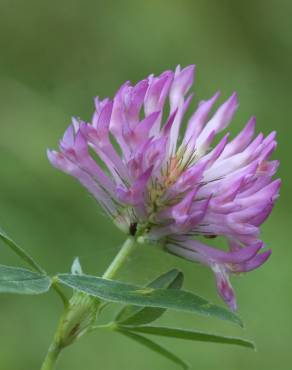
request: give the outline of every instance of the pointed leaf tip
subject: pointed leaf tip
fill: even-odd
[[[74,275],[82,275],[83,273],[79,258],[80,257],[76,257],[73,262],[71,268],[71,273]]]
[[[230,321],[242,326],[242,322],[239,317],[225,308],[218,306],[195,294],[187,291],[171,289],[160,289],[152,288],[146,291],[144,287],[112,280],[105,279],[88,275],[80,275],[60,274],[57,279],[62,283],[70,287],[84,292],[90,295],[109,301],[130,304],[145,307],[153,307],[167,309],[171,309],[185,312],[201,314],[207,316],[221,318],[219,319]]]

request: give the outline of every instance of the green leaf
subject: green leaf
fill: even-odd
[[[168,289],[158,289],[147,287],[142,287],[117,281],[105,279],[88,275],[81,275],[59,274],[58,278],[60,282],[74,289],[80,290],[90,295],[109,301],[137,305],[137,306],[154,307],[167,309],[171,309],[215,317],[225,320],[231,321],[242,326],[240,318],[230,311],[222,307],[213,304],[201,297],[190,292],[180,290]]]
[[[124,325],[143,325],[152,322],[160,317],[167,309],[147,307],[142,308],[137,306],[128,305],[123,308],[118,314],[115,321]],[[172,269],[156,278],[156,279],[146,286],[148,287],[153,288],[179,289],[182,287],[183,281],[183,273],[176,269]]]
[[[202,332],[198,331],[193,331],[183,329],[166,327],[150,326],[146,325],[148,326],[132,327],[127,326],[127,330],[137,333],[141,333],[145,334],[156,335],[166,337],[176,338],[188,340],[208,342],[227,344],[231,344],[245,347],[255,349],[255,346],[253,342],[240,338],[234,337],[230,337],[212,334]]]
[[[182,287],[183,281],[183,273],[180,271],[176,269],[171,269],[171,270],[159,276],[154,280],[147,285],[148,286],[154,288],[160,288],[175,289],[179,289]]]
[[[0,240],[1,240],[15,253],[23,260],[35,270],[40,273],[44,274],[45,272],[34,260],[27,252],[13,241],[4,231],[0,229]]]
[[[143,336],[136,334],[135,333],[123,330],[116,330],[120,333],[132,339],[146,347],[151,350],[159,354],[168,359],[176,364],[181,366],[184,370],[186,370],[190,368],[190,366],[176,355],[175,355],[171,352],[165,348],[149,339]]]
[[[49,290],[51,283],[51,279],[46,275],[36,273],[26,269],[6,266],[0,264],[0,293],[6,293],[29,294],[39,294],[47,292]]]

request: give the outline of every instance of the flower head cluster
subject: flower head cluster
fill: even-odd
[[[157,77],[152,75],[133,86],[128,82],[122,85],[113,99],[95,99],[95,111],[91,123],[75,119],[65,133],[60,143],[60,152],[49,151],[48,156],[53,165],[78,179],[98,201],[105,211],[120,228],[133,235],[139,235],[151,240],[162,242],[166,249],[172,253],[210,266],[215,274],[219,293],[232,309],[236,309],[236,300],[229,278],[230,274],[252,270],[263,264],[270,255],[270,251],[261,252],[263,244],[259,239],[259,228],[268,216],[278,195],[280,180],[272,180],[279,163],[268,159],[276,146],[275,131],[266,137],[261,133],[254,137],[255,118],[251,118],[241,132],[229,142],[227,133],[214,145],[215,137],[229,125],[238,106],[236,93],[232,94],[214,113],[210,114],[219,92],[208,100],[200,102],[197,109],[187,121],[185,131],[182,127],[184,116],[192,100],[192,95],[188,95],[194,76],[194,65],[182,69],[178,66],[174,72],[168,70]],[[214,237],[222,235],[229,241],[229,251],[224,251],[208,246],[196,240],[194,236]]]

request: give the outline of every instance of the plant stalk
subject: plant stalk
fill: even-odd
[[[79,317],[77,314],[80,315],[80,321],[82,317],[78,311],[78,304],[72,305],[65,305],[65,309],[58,326],[53,340],[50,346],[44,361],[40,370],[51,370],[55,369],[56,363],[61,352],[68,345],[73,343],[75,339],[73,339],[69,342],[69,336],[74,334],[74,329],[78,327],[83,323],[76,321]],[[126,261],[130,254],[135,250],[136,244],[135,238],[131,237],[128,237],[118,253],[103,275],[102,277],[105,279],[112,279],[123,265]],[[88,306],[85,305],[85,310],[89,310],[93,308],[87,302]],[[66,328],[72,328],[72,330],[66,333]],[[88,330],[84,330],[84,333],[91,330],[89,325]],[[74,311],[72,310],[76,310],[76,316]],[[76,334],[76,340],[78,337]],[[65,344],[67,340],[68,344]],[[86,297],[90,298],[89,296]]]
[[[57,360],[62,349],[61,337],[61,333],[63,325],[64,315],[65,317],[65,311],[63,315],[61,318],[52,342],[49,348],[44,361],[42,365],[41,370],[53,370],[55,367]]]
[[[134,237],[128,237],[124,243],[120,250],[114,259],[105,272],[102,277],[105,279],[112,279],[123,265],[131,253],[135,250],[136,246],[136,242]]]

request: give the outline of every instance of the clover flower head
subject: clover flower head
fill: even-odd
[[[259,228],[269,215],[279,192],[280,180],[272,180],[278,166],[278,161],[269,159],[276,146],[275,131],[265,137],[261,132],[254,138],[255,118],[251,118],[240,133],[230,141],[228,132],[214,145],[216,138],[230,123],[238,107],[237,94],[233,93],[212,115],[211,111],[220,93],[200,103],[183,128],[184,116],[192,101],[192,94],[188,95],[194,79],[194,65],[181,69],[179,65],[174,72],[168,70],[157,77],[152,75],[133,86],[128,82],[122,85],[112,100],[95,98],[95,110],[90,123],[74,118],[60,142],[60,152],[48,151],[48,158],[54,166],[76,178],[96,199],[105,211],[121,229],[130,234],[162,243],[166,250],[174,254],[209,266],[214,272],[219,293],[232,309],[236,309],[236,299],[228,276],[257,268],[267,260],[271,252],[263,250],[263,244],[259,239]],[[196,240],[197,235],[209,238],[224,236],[229,244],[228,251],[211,247]]]

